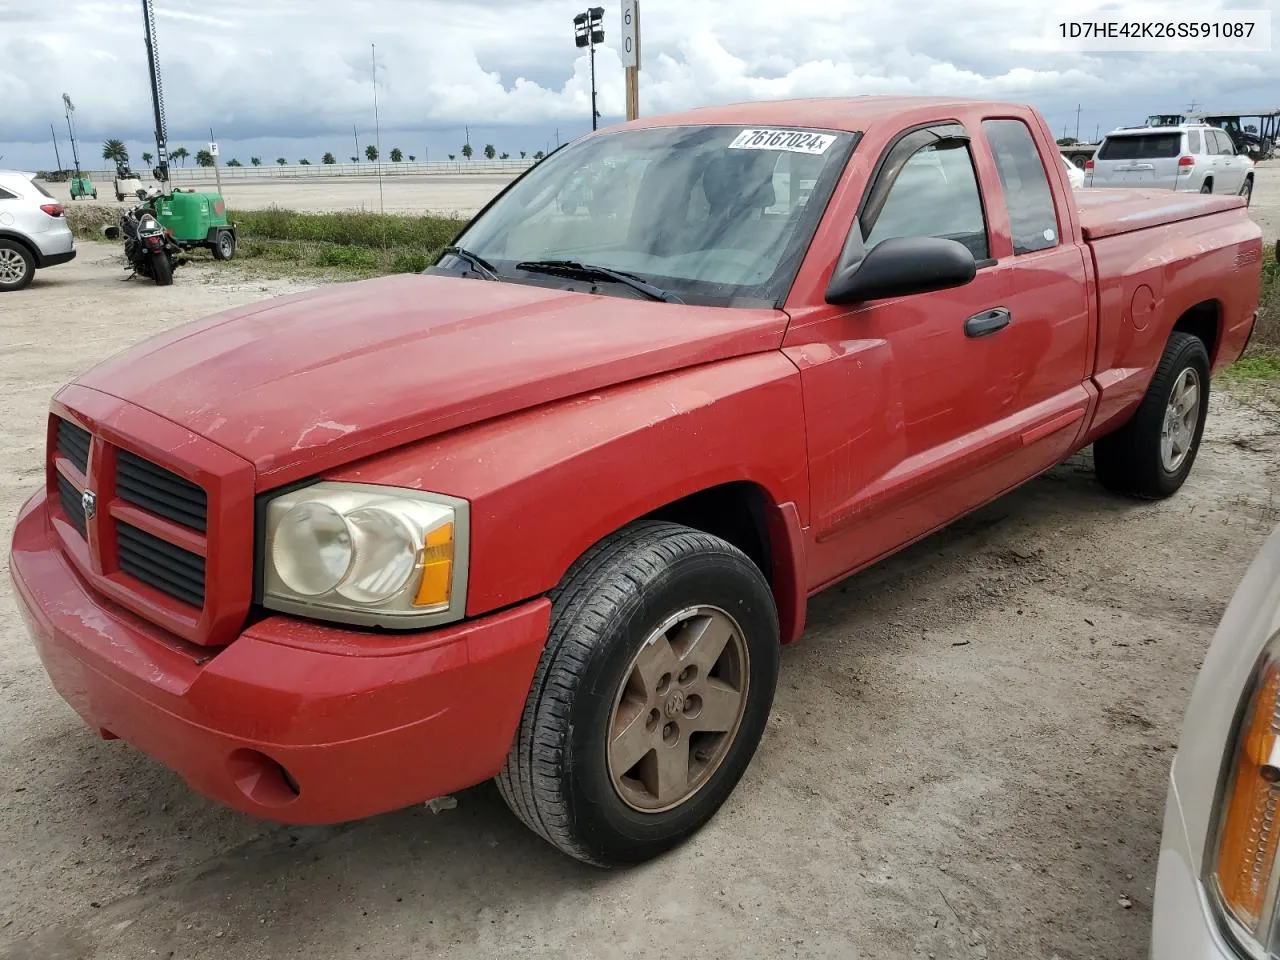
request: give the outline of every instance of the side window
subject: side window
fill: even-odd
[[[0,200],[10,200],[17,199],[14,194],[6,190],[2,187],[0,187]]]
[[[1203,153],[1201,132],[1197,130],[1192,130],[1187,132],[1188,143],[1187,152],[1191,154],[1199,155]]]
[[[1236,151],[1232,140],[1229,134],[1220,130],[1217,134],[1220,146],[1219,153],[1226,155],[1235,155]]]
[[[1007,205],[1015,254],[1023,254],[1054,247],[1058,244],[1058,223],[1052,195],[1040,153],[1027,126],[1020,120],[989,120],[983,122],[982,127],[993,153]]]
[[[864,245],[868,250],[886,239],[906,237],[934,237],[954,239],[968,247],[976,260],[988,260],[989,252],[986,223],[975,171],[967,146],[962,145],[939,149],[929,143],[916,151],[903,165],[892,185],[878,214],[871,224],[863,224]]]

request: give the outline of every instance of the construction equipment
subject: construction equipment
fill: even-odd
[[[68,94],[64,92],[62,97],[73,155],[74,175],[71,181],[70,196],[72,200],[83,198],[97,198],[97,191],[91,179],[82,173],[78,156],[78,148],[74,130],[74,124],[73,119],[75,108]]]
[[[201,246],[210,249],[217,260],[228,260],[233,257],[237,246],[237,231],[228,220],[225,202],[220,193],[198,192],[193,189],[175,189],[169,182],[167,127],[156,37],[156,26],[153,0],[141,0],[144,22],[155,127],[156,156],[157,162],[153,175],[159,186],[158,195],[146,198],[146,202],[164,228],[167,235],[185,251]]]

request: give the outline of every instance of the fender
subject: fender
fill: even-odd
[[[808,481],[801,387],[797,370],[780,352],[771,351],[679,371],[590,393],[478,424],[326,473],[325,478],[428,490],[465,498],[471,503],[471,559],[467,616],[476,616],[543,594],[556,585],[577,558],[608,534],[676,500],[721,484],[746,481],[763,490],[783,635],[792,640],[803,626],[805,573],[801,529],[808,512]]]

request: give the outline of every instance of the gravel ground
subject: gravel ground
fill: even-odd
[[[260,209],[272,206],[304,211],[326,211],[350,209],[380,210],[393,213],[453,215],[467,217],[474,216],[512,177],[485,175],[425,175],[408,177],[384,178],[381,201],[376,179],[284,180],[236,181],[225,186],[224,193],[232,209]],[[1258,164],[1252,214],[1272,240],[1280,234],[1280,164],[1279,160]],[[47,187],[65,202],[69,202],[69,184],[52,184]],[[99,185],[99,198],[107,198],[110,188]],[[197,189],[214,189],[212,181]]]
[[[784,652],[776,707],[759,754],[724,811],[696,839],[658,861],[626,872],[600,872],[564,858],[518,825],[489,784],[461,794],[456,810],[411,809],[340,827],[297,829],[255,821],[195,797],[176,776],[119,742],[100,742],[54,693],[24,632],[7,575],[0,579],[0,831],[0,958],[37,960],[235,957],[240,960],[460,957],[1019,958],[1106,960],[1145,957],[1166,776],[1190,684],[1225,603],[1257,546],[1280,517],[1280,396],[1216,393],[1202,456],[1182,493],[1164,504],[1132,503],[1102,492],[1084,455],[813,601],[806,637]],[[147,335],[220,308],[298,289],[296,282],[251,280],[234,265],[193,262],[170,288],[121,282],[116,247],[84,243],[75,263],[39,274],[31,289],[5,296],[0,341],[0,542],[7,543],[19,504],[40,480],[45,413],[51,392],[89,365]]]

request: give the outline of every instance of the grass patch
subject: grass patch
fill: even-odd
[[[387,215],[360,212],[306,213],[274,208],[267,210],[235,212],[231,218],[243,235],[265,240],[292,241],[379,249],[406,248],[422,251],[441,248],[449,243],[465,225],[467,221],[453,218],[424,216]]]

